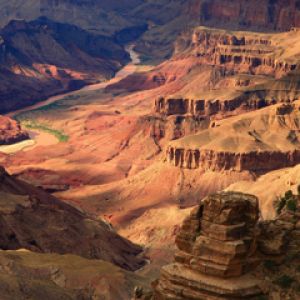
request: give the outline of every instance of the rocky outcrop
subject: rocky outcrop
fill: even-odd
[[[148,291],[141,287],[134,290],[134,299],[153,300],[178,299],[201,299],[205,300],[216,299],[283,299],[299,299],[299,278],[300,212],[299,202],[300,198],[300,185],[298,196],[289,191],[279,199],[276,205],[278,214],[274,220],[259,220],[258,198],[250,195],[231,192],[223,192],[212,195],[202,200],[183,223],[180,231],[176,238],[178,250],[175,256],[175,262],[162,268],[160,279],[152,283],[152,290]]]
[[[16,121],[4,116],[0,116],[0,145],[8,145],[16,143],[30,138],[27,132],[22,130],[20,124]]]
[[[203,171],[226,171],[231,170],[239,172],[243,171],[256,172],[267,172],[273,170],[294,166],[300,163],[299,132],[299,104],[297,100],[294,104],[282,104],[271,107],[239,117],[220,121],[207,121],[209,128],[201,131],[197,134],[187,136],[175,141],[171,141],[166,148],[165,157],[165,161],[176,167],[188,169],[199,169]],[[226,131],[226,137],[223,135]]]
[[[199,27],[191,31],[185,32],[177,40],[175,52],[171,60],[152,71],[147,77],[153,77],[155,73],[165,73],[169,70],[168,66],[184,65],[193,62],[191,66],[174,79],[178,84],[178,89],[169,96],[162,96],[155,99],[154,104],[154,113],[163,116],[180,115],[199,116],[219,119],[243,112],[255,110],[279,103],[290,103],[298,99],[300,95],[298,91],[300,87],[299,74],[299,61],[296,47],[293,51],[294,55],[287,54],[287,49],[291,46],[287,45],[287,40],[297,40],[300,32],[294,31],[278,34],[268,34],[222,30],[203,27]],[[169,82],[164,82],[164,91],[168,86]],[[186,82],[184,87],[180,87],[181,82]]]
[[[144,264],[144,260],[138,256],[142,250],[140,247],[119,236],[108,224],[101,220],[97,220],[69,205],[64,203],[40,189],[38,189],[24,182],[18,180],[8,175],[5,170],[1,167],[0,180],[0,249],[7,250],[27,249],[35,252],[44,253],[73,254],[92,259],[100,259],[108,261],[128,270],[135,270],[139,268]]]
[[[249,99],[244,95],[242,96],[227,100],[222,101],[217,99],[217,100],[194,99],[172,98],[167,98],[159,97],[155,102],[155,112],[166,116],[173,115],[184,115],[186,114],[194,116],[210,116],[218,114],[224,114],[232,112],[239,108],[243,108],[245,110],[254,110],[262,108],[277,103],[277,100]]]
[[[171,164],[177,167],[189,169],[197,169],[199,168],[203,170],[220,171],[229,170],[242,171],[246,170],[256,172],[264,172],[294,166],[300,163],[300,150],[288,151],[289,152],[273,151],[252,151],[245,153],[228,152],[208,150],[204,149],[198,150],[169,147],[166,153],[167,161]]]
[[[162,116],[158,116],[151,117],[151,127],[150,136],[154,138],[158,141],[165,139],[165,141],[175,140],[191,134],[195,134],[201,130],[209,128],[210,124],[210,118],[203,116],[190,116],[186,115],[186,116],[175,115],[167,117]]]
[[[249,2],[245,0],[220,0],[206,1],[198,0],[201,4],[201,14],[203,22],[210,25],[222,25],[231,28],[248,28],[265,30],[267,29],[284,31],[289,29],[294,26],[300,26],[299,20],[300,10],[298,1],[294,0],[290,0],[286,1],[284,0],[270,1],[266,0],[260,1],[256,0]]]
[[[200,204],[183,223],[181,230],[176,239],[178,250],[176,254],[174,263],[162,268],[160,279],[153,284],[154,289],[153,298],[158,300],[169,299],[207,299],[250,299],[261,294],[260,281],[251,274],[259,263],[257,251],[257,239],[258,231],[256,226],[258,219],[258,199],[254,196],[237,193],[219,193],[202,200]]]
[[[67,91],[79,89],[85,85],[109,79],[125,64],[129,61],[129,54],[111,38],[105,36],[92,34],[72,25],[57,23],[45,18],[41,18],[31,22],[19,21],[12,21],[0,31],[0,100],[1,104],[0,112],[8,112],[34,103],[53,95]]]
[[[299,64],[288,61],[285,61],[276,55],[276,53],[279,47],[272,39],[272,35],[265,35],[241,33],[242,32],[230,33],[225,31],[211,30],[207,30],[200,27],[193,32],[191,48],[202,63],[223,66],[234,71],[241,71],[258,75],[266,75],[273,74],[278,76],[296,70]]]

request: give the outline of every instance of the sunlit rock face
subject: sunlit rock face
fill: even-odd
[[[206,198],[194,209],[189,217],[184,221],[176,240],[178,250],[175,256],[175,262],[162,268],[160,279],[153,283],[154,292],[151,299],[161,300],[172,299],[245,299],[250,299],[262,293],[259,286],[261,282],[254,277],[253,272],[259,264],[256,241],[259,232],[256,226],[259,218],[258,199],[254,196],[238,193],[219,193]],[[136,299],[147,299],[147,296],[139,298],[137,294]]]

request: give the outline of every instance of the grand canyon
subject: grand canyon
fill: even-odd
[[[300,300],[300,1],[296,0],[64,0],[0,0],[0,292],[0,300],[32,299],[125,300],[214,300],[223,299]]]

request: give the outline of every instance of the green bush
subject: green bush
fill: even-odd
[[[296,199],[291,199],[287,201],[286,206],[288,210],[295,212],[297,209],[297,203]]]
[[[284,275],[278,278],[278,279],[274,281],[274,283],[280,286],[280,287],[285,289],[290,288],[294,281],[294,279],[287,275]]]
[[[69,140],[69,136],[67,135],[62,131],[61,131],[54,129],[51,128],[46,125],[37,123],[35,122],[24,122],[25,127],[29,129],[35,129],[43,131],[49,133],[53,135],[61,142],[66,142]]]
[[[280,214],[283,208],[285,207],[286,203],[286,199],[285,197],[281,197],[277,202],[276,210],[277,214]]]
[[[274,271],[276,268],[277,267],[274,261],[270,260],[266,260],[264,263],[264,267],[269,270]]]
[[[285,194],[285,196],[283,196],[287,199],[290,199],[294,197],[292,196],[294,196],[292,191],[290,190],[288,190]]]
[[[259,295],[261,296],[257,296],[257,297],[253,299],[258,300],[268,300],[269,298],[268,297],[264,295]]]

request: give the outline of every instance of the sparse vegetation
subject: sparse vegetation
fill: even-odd
[[[286,205],[286,201],[285,197],[282,197],[278,199],[276,203],[276,211],[278,215],[280,214],[282,210],[285,206]]]
[[[269,270],[274,271],[275,271],[277,267],[275,262],[271,260],[266,260],[264,263],[264,267]]]
[[[285,208],[290,211],[294,212],[297,210],[297,206],[298,198],[296,194],[295,196],[291,190],[287,190],[289,191],[285,192],[285,195],[279,198],[276,202],[276,210],[277,214],[280,214],[284,208]],[[299,192],[299,185],[298,187],[298,194]]]
[[[297,200],[295,199],[291,199],[287,201],[286,206],[288,210],[295,212],[297,209]]]
[[[291,277],[287,275],[282,275],[282,276],[278,278],[278,279],[273,282],[278,285],[282,288],[286,289],[290,288],[294,281],[295,280]]]
[[[47,125],[34,122],[28,122],[28,121],[23,124],[27,129],[35,129],[43,131],[49,133],[53,135],[61,142],[66,142],[69,140],[69,136],[64,133],[64,132],[59,130],[53,129],[48,126]]]
[[[293,198],[293,192],[291,190],[287,190],[289,191],[285,192],[285,196],[283,196],[287,199],[289,199]]]
[[[258,296],[254,299],[257,300],[268,300],[268,297],[264,295],[259,295],[261,296]]]

